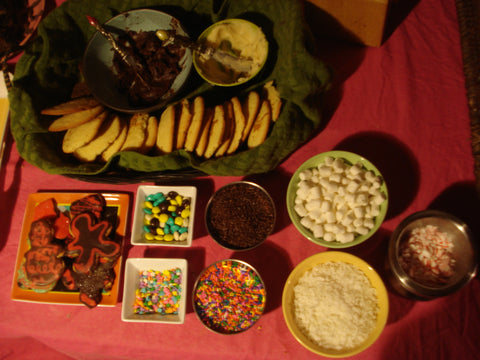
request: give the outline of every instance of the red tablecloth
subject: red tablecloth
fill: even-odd
[[[447,210],[467,221],[478,236],[480,206],[474,190],[473,158],[471,152],[469,121],[457,18],[454,0],[422,0],[411,10],[381,48],[365,48],[335,41],[319,40],[319,56],[334,67],[336,79],[325,105],[326,125],[307,143],[290,156],[274,172],[247,178],[261,184],[274,196],[278,214],[277,227],[265,244],[253,251],[236,254],[221,248],[207,235],[203,222],[204,208],[209,197],[216,188],[240,178],[226,177],[206,177],[180,183],[198,186],[199,196],[193,246],[187,249],[128,246],[123,257],[177,257],[188,259],[190,290],[196,276],[205,266],[219,259],[234,257],[248,261],[260,271],[268,289],[268,303],[266,313],[252,329],[239,335],[224,336],[208,331],[193,314],[189,293],[186,319],[183,325],[128,323],[121,321],[121,301],[114,307],[99,307],[92,309],[82,306],[54,305],[11,301],[10,296],[17,249],[27,197],[31,193],[47,190],[101,190],[130,192],[133,199],[138,185],[93,184],[44,173],[21,159],[10,136],[7,141],[0,177],[0,268],[3,275],[0,279],[0,359],[196,359],[315,359],[320,357],[303,348],[289,332],[282,315],[281,298],[284,283],[291,270],[305,258],[326,249],[306,240],[291,224],[286,210],[285,196],[289,178],[299,165],[313,155],[334,149],[353,151],[366,157],[382,171],[389,187],[390,207],[386,220],[372,239],[347,251],[363,258],[382,274],[386,247],[389,236],[397,224],[410,213],[432,207]],[[454,295],[427,302],[412,301],[389,291],[390,312],[387,326],[381,336],[370,348],[353,358],[362,359],[478,359],[480,355],[480,282],[476,279]]]

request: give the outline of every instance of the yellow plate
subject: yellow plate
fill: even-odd
[[[32,290],[27,290],[22,288],[17,285],[17,279],[18,271],[22,264],[25,252],[30,248],[28,237],[35,207],[39,203],[50,198],[55,198],[58,207],[63,207],[67,209],[73,201],[92,194],[93,193],[34,193],[29,195],[26,207],[21,235],[19,243],[17,257],[12,286],[11,299],[20,301],[59,304],[83,305],[79,299],[79,292],[66,290],[59,284],[52,290],[44,293],[38,293]],[[129,194],[120,194],[102,193],[101,195],[105,198],[106,206],[116,210],[118,223],[115,235],[122,246],[125,237],[129,203]],[[116,276],[111,290],[102,294],[102,299],[98,306],[116,306],[120,281],[122,259],[121,255],[114,268]]]
[[[363,351],[373,344],[382,332],[386,324],[388,315],[389,308],[388,295],[383,281],[373,268],[367,263],[361,259],[353,255],[347,253],[336,251],[327,251],[312,256],[304,260],[299,264],[295,268],[290,274],[284,287],[282,301],[283,314],[288,327],[290,331],[297,341],[309,350],[319,355],[328,357],[337,358],[352,356]],[[378,311],[376,325],[374,329],[365,341],[357,347],[346,351],[338,351],[321,347],[304,335],[296,323],[295,318],[293,301],[294,293],[293,289],[305,272],[311,269],[315,266],[327,262],[342,262],[351,264],[357,267],[365,273],[371,284],[376,289],[378,300],[379,309]]]

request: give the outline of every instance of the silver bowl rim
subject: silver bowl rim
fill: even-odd
[[[238,181],[235,181],[222,186],[213,193],[210,197],[205,208],[204,219],[205,226],[209,235],[217,244],[226,249],[235,251],[240,252],[244,251],[248,251],[256,248],[265,242],[268,237],[273,233],[275,227],[276,221],[277,216],[275,203],[273,199],[266,189],[260,185],[254,182],[242,180]],[[209,209],[214,198],[217,193],[225,188],[236,184],[246,184],[257,188],[261,190],[267,197],[270,201],[272,205],[273,211],[273,225],[272,230],[264,239],[253,246],[245,248],[237,248],[229,246],[218,240],[213,235],[210,230],[209,225],[208,219]]]
[[[392,233],[390,237],[388,249],[388,261],[391,267],[392,275],[401,285],[406,291],[415,296],[429,299],[448,295],[457,291],[469,283],[476,275],[478,267],[478,249],[475,243],[473,234],[471,230],[465,222],[459,218],[449,213],[438,210],[428,209],[413,213],[402,220]],[[473,261],[466,274],[455,283],[440,287],[433,287],[420,284],[409,277],[398,262],[398,247],[402,233],[406,226],[414,221],[429,217],[446,219],[454,223],[457,227],[462,229],[472,249]]]
[[[198,320],[209,330],[217,334],[226,335],[233,335],[242,333],[252,328],[253,326],[260,318],[265,312],[266,307],[268,298],[267,295],[267,289],[265,283],[258,270],[253,266],[247,262],[242,260],[231,258],[219,260],[213,262],[204,268],[201,272],[197,277],[195,282],[193,286],[192,295],[192,307],[195,314]],[[252,270],[257,275],[259,279],[262,284],[265,291],[264,300],[265,298],[264,304],[265,304],[257,320],[249,327],[241,331],[228,333],[224,332],[217,331],[205,324],[198,313],[197,308],[195,304],[195,296],[198,283],[206,271],[208,269],[218,263],[227,262],[229,261],[240,263],[246,266]]]

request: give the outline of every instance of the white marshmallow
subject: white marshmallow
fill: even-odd
[[[301,217],[304,217],[308,215],[308,212],[303,205],[304,204],[296,204],[294,208],[295,212]]]
[[[322,225],[317,224],[313,226],[311,230],[312,230],[313,236],[316,238],[320,238],[324,236],[324,229]]]
[[[308,169],[301,172],[300,172],[299,176],[300,180],[310,180],[312,177],[312,171]]]
[[[321,200],[317,199],[313,200],[311,200],[305,203],[305,209],[308,211],[312,211],[316,209],[321,209],[323,203]]]

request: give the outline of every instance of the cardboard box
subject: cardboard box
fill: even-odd
[[[369,46],[379,47],[383,43],[385,27],[390,0],[307,0],[312,4],[316,6],[320,11],[315,15],[315,23],[311,26],[320,26],[323,32],[327,32],[327,35],[343,38]]]

